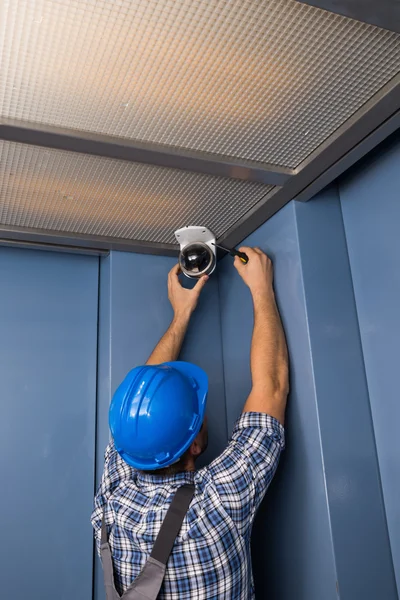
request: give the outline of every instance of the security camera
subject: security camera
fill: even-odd
[[[214,234],[206,227],[196,226],[187,226],[175,231],[175,236],[180,246],[179,263],[183,274],[189,278],[196,279],[204,275],[209,275],[215,270],[216,264],[216,257],[215,238]]]

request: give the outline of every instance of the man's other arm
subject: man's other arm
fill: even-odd
[[[274,417],[284,424],[287,397],[289,389],[288,368],[288,355],[285,337],[273,290],[273,270],[271,261],[260,249],[244,247],[240,249],[249,256],[249,262],[245,265],[236,256],[234,264],[241,277],[249,288],[252,295],[254,311],[254,324],[251,348],[251,363],[252,389],[242,412],[257,412],[266,413]]]
[[[182,287],[179,280],[179,274],[180,270],[179,265],[175,265],[170,272],[168,278],[168,296],[174,312],[174,317],[168,329],[159,342],[153,351],[146,364],[149,365],[158,365],[162,363],[177,360],[181,349],[191,316],[197,305],[200,294],[208,279],[208,276],[203,276],[196,284],[193,289],[187,289]]]

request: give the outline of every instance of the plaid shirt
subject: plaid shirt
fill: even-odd
[[[284,446],[284,430],[277,420],[264,413],[243,413],[236,423],[229,443],[225,451],[208,466],[195,472],[185,472],[170,476],[160,476],[142,473],[132,468],[118,455],[112,442],[106,448],[104,473],[95,500],[95,507],[91,518],[99,552],[102,507],[107,502],[106,519],[113,558],[116,589],[121,594],[139,574],[150,554],[163,520],[176,489],[185,483],[195,483],[195,494],[173,549],[159,597],[162,600],[212,600],[247,600],[255,598],[251,566],[250,538],[253,519],[277,468],[280,454]]]

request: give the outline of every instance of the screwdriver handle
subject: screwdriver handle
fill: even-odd
[[[234,249],[229,253],[233,256],[237,256],[244,264],[247,264],[249,260],[248,255],[243,252]]]
[[[234,248],[230,250],[213,242],[212,243],[213,245],[223,250],[233,257],[237,256],[244,264],[247,264],[249,260],[248,256],[243,252],[239,251],[235,249]]]

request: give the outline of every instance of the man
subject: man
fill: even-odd
[[[174,312],[173,321],[149,358],[147,366],[134,370],[128,382],[112,400],[119,412],[128,403],[136,402],[137,411],[131,403],[124,413],[126,420],[124,427],[114,426],[114,441],[107,446],[103,478],[96,496],[92,522],[99,547],[103,507],[107,506],[105,516],[112,554],[116,589],[121,595],[139,574],[149,556],[175,491],[184,484],[195,485],[194,495],[169,559],[159,598],[171,600],[254,599],[254,589],[251,568],[250,535],[255,514],[275,473],[284,443],[284,419],[288,387],[288,362],[285,338],[273,291],[273,271],[271,261],[260,249],[243,247],[250,260],[246,265],[235,257],[235,267],[252,294],[254,310],[254,326],[251,349],[252,388],[226,450],[208,466],[196,471],[195,462],[207,445],[207,421],[187,427],[195,415],[203,415],[205,406],[204,379],[199,372],[185,372],[187,363],[176,363],[189,322],[207,278],[202,278],[192,290],[183,289],[178,278],[179,266],[173,268],[168,277],[169,298]],[[152,439],[149,415],[163,415],[157,425],[159,434]],[[186,437],[184,442],[180,432],[172,437],[176,419],[181,420]],[[135,435],[124,436],[127,428],[134,426]],[[176,392],[175,396],[167,399],[171,384]],[[162,447],[164,438],[170,441],[171,449]],[[185,404],[182,398],[185,394],[192,399]],[[175,411],[175,399],[179,406]]]

